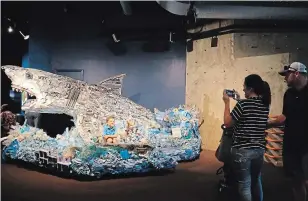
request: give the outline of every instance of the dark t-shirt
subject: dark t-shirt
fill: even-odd
[[[290,152],[294,152],[298,153],[301,152],[308,153],[308,83],[302,90],[298,91],[293,88],[289,88],[286,92],[284,96],[283,109],[283,114],[286,118],[285,124],[284,145],[284,151]]]

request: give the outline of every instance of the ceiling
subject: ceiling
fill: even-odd
[[[6,1],[1,1],[2,19],[4,16],[13,20],[21,30],[28,32],[31,25],[31,21],[36,20],[44,20],[48,18],[49,20],[60,20],[69,18],[90,20],[103,25],[102,28],[104,34],[116,33],[123,34],[131,33],[132,35],[143,32],[148,32],[155,35],[159,32],[173,32],[182,39],[183,38],[187,37],[186,32],[188,26],[187,22],[192,18],[184,15],[176,15],[169,12],[155,1],[124,1],[125,4],[129,4],[131,15],[125,15],[123,11],[123,7],[119,1],[93,1],[89,2],[85,1],[51,1],[47,2],[31,1],[26,2]],[[208,7],[213,5],[216,10],[212,11],[213,14],[218,13],[220,6],[233,6],[249,4],[249,5],[259,7],[265,6],[270,7],[300,7],[307,6],[302,3],[296,2],[222,2],[195,2],[195,5]],[[211,19],[204,18],[202,19],[197,19],[197,23],[192,25],[194,26],[199,23],[203,24],[209,22],[215,21],[217,18]],[[233,16],[235,11],[228,7],[227,10],[223,10],[224,14],[228,13]],[[2,21],[2,34],[4,33],[3,28],[7,29],[7,25],[6,21]],[[187,4],[194,1],[178,1]],[[204,15],[208,14],[207,9]],[[203,8],[198,11],[202,11]]]
[[[1,2],[2,16],[5,16],[14,19],[17,23],[22,24],[29,20],[31,24],[31,18],[34,18],[33,14],[39,12],[47,14],[50,18],[67,17],[90,18],[93,20],[104,21],[107,25],[109,27],[113,29],[141,29],[145,28],[154,29],[178,28],[184,24],[185,17],[174,15],[165,10],[158,4],[154,1],[143,2],[139,1],[125,2],[130,4],[132,15],[124,15],[120,2],[113,1],[109,1],[75,2],[39,2],[35,1],[29,2],[20,2],[8,1],[6,2]]]
[[[120,35],[136,35],[136,33],[150,33],[153,35],[159,35],[156,33],[161,32],[167,33],[171,31],[178,34],[175,34],[182,39],[185,39],[186,29],[186,16],[180,16],[172,14],[163,8],[155,1],[124,1],[124,3],[129,5],[131,10],[131,15],[124,15],[123,8],[119,1],[94,1],[88,2],[84,1],[66,2],[59,1],[47,2],[40,2],[36,1],[28,2],[21,2],[8,1],[4,2],[1,2],[2,18],[5,17],[12,19],[16,23],[18,27],[28,33],[31,26],[31,21],[36,20],[53,20],[55,21],[69,18],[90,20],[95,23],[102,23],[102,35],[110,35],[110,33],[117,33]],[[1,29],[7,29],[8,25],[4,22]]]

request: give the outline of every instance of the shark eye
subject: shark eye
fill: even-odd
[[[28,71],[25,75],[27,79],[32,79],[33,77],[34,76],[30,73]]]

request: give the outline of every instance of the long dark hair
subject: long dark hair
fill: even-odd
[[[252,74],[248,76],[245,79],[244,83],[246,87],[252,89],[254,92],[255,93],[262,98],[262,102],[267,106],[269,106],[271,103],[271,92],[269,84],[265,81],[263,81],[261,77],[258,75],[256,74]]]

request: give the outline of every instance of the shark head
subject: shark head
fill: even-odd
[[[63,107],[68,90],[69,83],[75,80],[63,76],[57,75],[47,72],[36,69],[7,65],[1,67],[12,83],[11,83],[13,90],[20,92],[26,92],[33,99],[28,99],[22,106],[22,110],[27,111],[45,113],[65,113],[65,108]],[[62,86],[61,87],[61,83],[66,85]]]
[[[15,66],[2,66],[1,68],[3,69],[5,73],[11,81],[11,83],[13,90],[20,92],[25,91],[31,96],[36,96],[37,98],[40,94],[40,88],[39,84],[36,80],[36,78],[30,70],[21,67]]]

